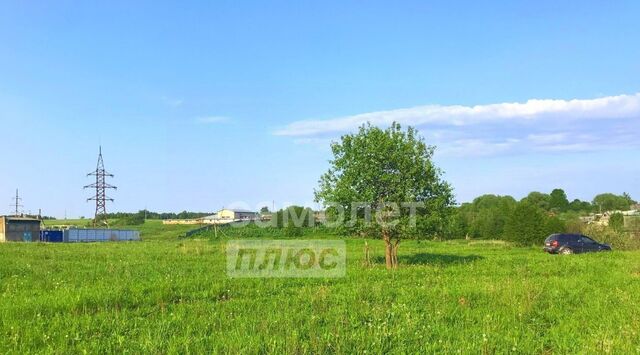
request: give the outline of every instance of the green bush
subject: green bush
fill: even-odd
[[[614,250],[636,250],[640,249],[640,235],[629,233],[622,231],[617,231],[611,228],[608,228],[604,226],[594,225],[590,225],[584,228],[583,233],[584,234],[602,243],[610,244]]]
[[[504,239],[523,245],[540,245],[549,234],[560,232],[564,232],[564,227],[561,220],[555,217],[548,217],[542,209],[531,203],[525,201],[518,204],[509,218],[505,227]]]
[[[313,227],[315,224],[315,219],[313,210],[312,209],[299,206],[291,206],[284,209],[277,211],[272,217],[272,226],[280,228],[289,228],[290,225],[297,224],[297,227]]]
[[[126,216],[119,219],[112,225],[116,226],[136,226],[144,224],[145,220],[144,215],[136,214],[132,214],[127,216]]]
[[[620,213],[615,213],[610,216],[609,221],[609,227],[615,231],[620,232],[624,230],[624,216]]]

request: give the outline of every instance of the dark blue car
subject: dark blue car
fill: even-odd
[[[544,251],[553,254],[569,254],[590,252],[609,251],[612,249],[609,245],[600,243],[586,236],[578,234],[552,234],[545,240]]]

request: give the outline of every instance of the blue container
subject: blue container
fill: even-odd
[[[61,230],[44,230],[40,232],[40,241],[47,242],[63,242],[63,231]]]
[[[96,242],[119,241],[136,241],[140,240],[140,235],[139,231],[129,230],[98,229],[69,229],[64,231],[63,238],[64,242]]]

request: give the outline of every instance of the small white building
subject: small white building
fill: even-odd
[[[220,223],[225,223],[241,221],[250,221],[259,220],[260,216],[258,212],[242,209],[222,209],[215,214],[210,216],[202,217],[203,223],[213,224]]]

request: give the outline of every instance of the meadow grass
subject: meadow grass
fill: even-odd
[[[640,353],[640,252],[619,252],[564,256],[545,255],[540,249],[511,247],[508,243],[477,241],[426,242],[404,241],[399,249],[400,269],[389,272],[383,268],[381,241],[370,241],[377,264],[371,268],[363,266],[363,239],[347,239],[348,257],[347,277],[335,279],[228,279],[225,273],[225,239],[179,239],[186,227],[165,226],[155,221],[141,227],[144,242],[66,244],[10,243],[0,244],[0,353],[92,353],[119,352],[188,353],[192,352],[293,353],[423,353],[444,352],[481,353],[591,353],[595,352]]]

